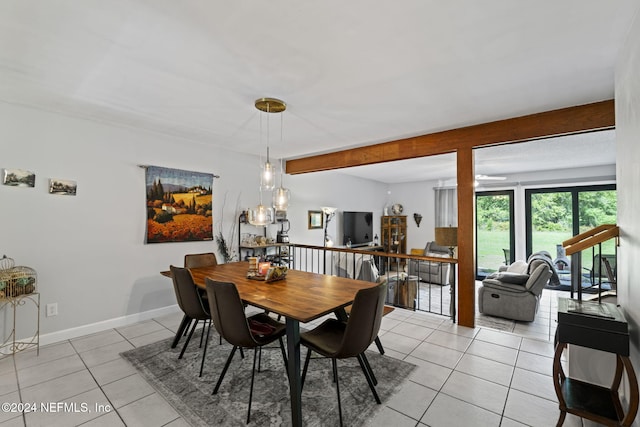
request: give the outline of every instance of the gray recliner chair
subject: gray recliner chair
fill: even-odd
[[[443,258],[443,262],[424,261],[412,259],[408,260],[408,274],[412,276],[418,276],[420,281],[433,284],[442,285],[448,285],[453,283],[453,278],[454,270],[451,264],[446,261],[449,256],[449,248],[444,246],[440,246],[433,242],[427,242],[423,255],[434,257]]]
[[[505,271],[492,274],[485,279],[478,291],[479,313],[516,320],[530,322],[534,320],[539,307],[539,302],[542,292],[552,275],[549,263],[541,259],[533,259],[528,264],[521,261],[514,263]]]

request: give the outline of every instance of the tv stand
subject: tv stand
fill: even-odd
[[[352,243],[351,248],[355,248],[368,247],[370,246],[370,243],[362,243],[358,244],[353,244]]]

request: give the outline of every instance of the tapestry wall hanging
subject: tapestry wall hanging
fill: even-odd
[[[146,243],[182,242],[187,241],[204,241],[213,239],[212,196],[213,174],[196,172],[152,166],[144,166],[146,174],[147,228]]]

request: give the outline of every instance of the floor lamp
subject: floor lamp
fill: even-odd
[[[333,242],[328,234],[328,225],[331,220],[335,215],[337,208],[329,207],[322,207],[321,209],[323,213],[324,219],[324,239],[323,246],[328,247],[333,246]]]
[[[454,258],[454,251],[457,244],[457,227],[435,227],[435,241],[437,245],[444,246],[449,248],[449,254],[451,258]]]

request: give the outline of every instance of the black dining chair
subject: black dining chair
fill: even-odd
[[[382,317],[386,292],[386,282],[373,287],[359,290],[356,295],[346,322],[335,319],[328,319],[314,329],[300,334],[301,344],[308,348],[301,381],[303,387],[312,351],[332,360],[333,374],[337,392],[340,423],[342,427],[342,415],[337,365],[337,359],[356,357],[377,403],[381,403],[380,399],[375,388],[377,381],[366,357],[365,352],[378,335]]]
[[[184,257],[184,268],[194,268],[214,266],[218,264],[216,255],[211,252],[207,253],[187,254]],[[185,315],[182,320],[181,325],[176,334],[176,336],[173,342],[172,348],[176,346],[180,339],[182,332],[186,336],[191,325],[191,319]],[[208,307],[208,303],[206,300],[206,291],[198,289],[199,292],[205,306]],[[220,339],[220,345],[222,342],[220,337]]]
[[[205,334],[205,329],[207,329],[207,339],[204,346],[200,371],[200,377],[202,375],[205,357],[207,348],[208,336],[211,326],[211,318],[207,304],[201,297],[200,293],[188,269],[174,266],[170,266],[171,274],[178,304],[186,317],[195,321],[193,324],[181,351],[179,357],[181,360],[199,321],[203,321],[202,336]]]
[[[233,346],[212,393],[216,395],[237,349],[254,348],[254,355],[247,415],[247,422],[249,424],[257,356],[263,347],[278,340],[282,354],[286,372],[287,358],[282,338],[286,331],[285,325],[271,318],[265,313],[258,313],[247,318],[244,311],[244,306],[234,283],[216,281],[206,278],[206,287],[213,323],[215,328],[221,336]]]
[[[194,268],[203,267],[214,266],[218,264],[216,255],[213,253],[200,253],[198,254],[186,254],[184,258],[184,264],[185,268]]]

